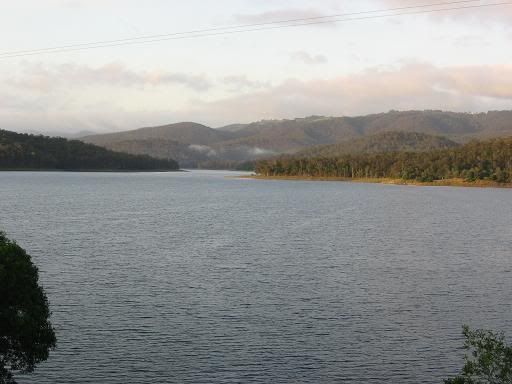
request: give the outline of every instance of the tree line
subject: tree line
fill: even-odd
[[[459,147],[421,152],[398,152],[355,154],[349,154],[332,157],[303,157],[285,156],[256,162],[256,173],[265,176],[334,177],[341,178],[388,178],[420,181],[427,182],[446,179],[461,178],[467,181],[486,180],[492,180],[501,183],[512,183],[512,137],[507,138],[499,138],[486,141],[472,141]]]
[[[180,167],[177,162],[171,159],[158,159],[143,155],[134,155],[111,151],[101,147],[76,140],[69,140],[58,137],[49,137],[40,135],[22,134],[4,130],[0,130],[0,169],[47,169],[70,170],[176,170]]]
[[[335,157],[347,154],[377,153],[388,152],[421,152],[458,147],[459,144],[445,137],[426,134],[418,132],[398,131],[386,131],[365,136],[328,145],[313,146],[298,152],[295,156],[314,157]]]

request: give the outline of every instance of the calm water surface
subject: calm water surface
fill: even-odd
[[[49,296],[59,346],[32,376],[22,377],[20,383],[396,383],[439,383],[462,367],[461,324],[498,329],[512,335],[512,190],[393,186],[334,182],[268,181],[226,178],[227,172],[197,172],[185,173],[132,174],[98,173],[0,173],[0,227],[30,252],[41,271],[41,280]]]

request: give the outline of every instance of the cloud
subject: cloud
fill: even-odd
[[[43,132],[60,132],[68,134],[81,131],[91,131],[102,133],[145,127],[149,121],[155,126],[166,124],[181,119],[170,111],[155,107],[153,110],[135,110],[112,105],[92,105],[85,103],[78,108],[69,109],[54,105],[41,106],[31,102],[21,101],[13,108],[4,108],[4,104],[0,106],[0,129],[4,129],[22,132],[32,131]]]
[[[308,80],[288,79],[279,84],[250,89],[228,97],[208,100],[197,98],[172,107],[162,100],[144,104],[147,93],[135,93],[129,99],[130,104],[126,105],[114,98],[110,101],[111,94],[92,93],[81,98],[72,93],[58,92],[46,97],[34,95],[28,92],[18,94],[0,86],[0,126],[6,129],[27,129],[71,131],[88,130],[102,131],[131,129],[143,126],[159,125],[179,121],[195,121],[212,126],[221,126],[238,122],[249,122],[264,119],[301,117],[311,115],[326,115],[330,116],[355,115],[384,112],[389,110],[432,109],[477,112],[499,109],[512,109],[512,65],[453,66],[441,67],[426,63],[410,62],[398,67],[373,67],[359,73],[337,77]],[[190,149],[205,151],[209,148],[195,147]],[[80,102],[68,102],[73,97]],[[141,103],[136,103],[139,96]]]
[[[492,44],[491,41],[487,40],[481,36],[479,35],[471,35],[467,34],[457,38],[453,41],[453,45],[458,48],[473,48],[477,49],[480,47],[484,46],[488,46]]]
[[[266,149],[257,147],[253,147],[248,150],[248,153],[254,156],[258,156],[275,154],[275,152],[271,150]]]
[[[73,64],[50,65],[36,64],[26,64],[6,83],[17,88],[46,92],[57,87],[89,86],[97,85],[122,87],[174,85],[183,86],[196,91],[202,91],[211,87],[211,82],[203,75],[194,75],[182,73],[176,73],[163,70],[157,70],[136,72],[127,68],[121,63],[110,63],[102,66],[95,67]]]
[[[58,6],[68,8],[77,8],[94,7],[103,6],[109,4],[115,4],[116,0],[50,0],[49,3]]]
[[[412,13],[409,17],[415,16],[415,12],[425,12],[425,16],[434,20],[443,20],[466,21],[470,20],[487,21],[497,21],[509,25],[512,14],[512,6],[508,5],[501,5],[489,6],[493,4],[499,4],[503,2],[495,0],[487,1],[480,1],[476,0],[466,3],[448,4],[442,5],[443,1],[431,2],[423,0],[376,0],[373,6],[363,6],[363,8],[355,9],[351,8],[347,13],[356,12],[383,10],[382,12],[372,13],[372,15],[384,15],[390,13],[383,11],[389,9],[404,8],[391,13],[391,14]],[[328,16],[332,13],[341,15],[344,13],[338,9],[334,12],[322,12],[317,9],[311,8],[299,9],[301,8],[286,8],[270,11],[252,14],[238,14],[234,16],[235,21],[242,24],[265,23],[288,20],[311,18],[321,18],[326,17],[325,21],[332,20]],[[319,27],[332,27],[337,24],[328,22],[311,25]],[[389,17],[390,23],[402,23],[402,18]],[[429,11],[445,9],[441,11],[428,12]],[[426,8],[427,4],[435,4]],[[352,16],[357,19],[356,15]]]
[[[314,55],[309,53],[305,51],[295,51],[297,52],[293,52],[290,56],[293,60],[302,62],[309,65],[314,65],[327,63],[328,60],[327,60],[326,56],[319,54]]]
[[[476,1],[470,3],[452,4],[443,6],[425,7],[419,8],[418,10],[438,9],[449,8],[457,8],[468,7],[464,9],[450,10],[439,12],[433,12],[428,14],[430,18],[438,19],[465,20],[471,19],[501,21],[502,22],[509,23],[512,15],[512,7],[509,5],[504,5],[477,7],[472,6],[484,5],[503,2],[499,1],[483,2],[475,0]],[[392,8],[418,6],[428,4],[430,3],[423,0],[379,0],[383,6]],[[404,12],[413,11],[413,10],[404,11]]]
[[[450,91],[468,95],[508,100],[512,100],[512,65],[487,65],[489,66],[459,67],[455,67],[447,71],[441,71],[437,76],[440,85]]]
[[[359,115],[387,111],[393,109],[405,110],[412,109],[438,109],[460,111],[486,111],[492,109],[509,109],[512,105],[512,65],[477,66],[467,67],[438,67],[423,63],[410,63],[398,68],[387,69],[371,68],[359,74],[334,78],[305,81],[290,79],[272,88],[212,102],[198,102],[187,110],[177,111],[180,116],[194,116],[201,120],[220,125],[236,122],[244,122],[274,118],[291,118],[315,114],[320,115]]]
[[[257,81],[250,80],[246,75],[230,75],[232,76],[227,76],[222,79],[222,83],[228,87],[229,91],[234,92],[238,92],[252,90],[260,89],[264,88],[269,87],[269,83],[265,82]]]
[[[218,155],[217,154],[217,153],[214,149],[210,147],[205,145],[192,144],[190,145],[189,146],[189,150],[190,149],[197,152],[205,154],[210,157]]]

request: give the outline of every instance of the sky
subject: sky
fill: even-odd
[[[0,128],[14,131],[73,134],[84,131],[107,132],[186,121],[198,122],[212,127],[270,119],[294,118],[313,115],[350,116],[384,112],[391,110],[436,109],[466,112],[512,109],[512,3],[499,6],[356,20],[146,43],[103,48],[4,58],[1,54],[15,51],[231,26],[441,3],[448,0],[178,0],[0,0]],[[508,0],[484,0],[434,8],[502,3]]]

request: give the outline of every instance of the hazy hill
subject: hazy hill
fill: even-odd
[[[71,170],[178,170],[178,164],[173,160],[156,159],[151,157],[114,152],[101,147],[75,140],[26,134],[21,134],[0,129],[0,169],[48,169]]]
[[[315,117],[303,118],[291,120],[283,120],[265,121],[249,124],[244,127],[233,132],[237,137],[226,142],[227,145],[242,145],[263,148],[279,152],[293,152],[309,146],[334,143],[363,135],[363,131],[346,118]]]
[[[312,147],[298,152],[296,156],[313,157],[333,157],[347,154],[393,152],[400,152],[404,151],[411,152],[420,152],[441,149],[451,148],[461,145],[444,137],[425,134],[416,132],[391,131],[379,133],[350,140],[343,141],[335,144],[318,146]]]
[[[104,144],[104,147],[117,152],[133,153],[134,154],[152,156],[163,159],[176,159],[182,167],[196,167],[199,162],[210,161],[213,149],[207,146],[197,144],[197,145],[184,144],[173,140],[163,139],[134,139],[132,140],[114,141]]]
[[[230,139],[233,137],[230,133],[208,127],[201,124],[190,122],[183,122],[181,123],[171,124],[162,126],[141,128],[134,130],[108,134],[86,136],[82,138],[83,141],[98,145],[108,144],[121,141],[144,140],[171,140],[176,142],[192,144],[205,145]]]
[[[355,117],[334,117],[314,116],[289,120],[265,120],[248,124],[234,124],[217,129],[194,123],[181,123],[102,135],[86,136],[82,140],[108,148],[138,154],[147,154],[162,158],[175,158],[188,167],[211,163],[222,164],[258,159],[282,153],[295,153],[310,147],[333,144],[350,141],[385,132],[415,132],[439,136],[445,136],[454,141],[463,143],[473,138],[485,138],[512,135],[512,111],[499,111],[477,114],[460,113],[436,111],[407,111],[403,112],[391,111],[392,112]],[[418,136],[410,140],[425,140]]]
[[[329,117],[313,116],[305,118],[290,120],[269,120],[243,125],[234,125],[226,127],[240,138],[249,137],[251,141],[263,136],[268,140],[272,137],[279,138],[283,136],[305,138],[309,141],[321,140],[335,142],[340,138],[345,139],[387,131],[401,131],[416,132],[453,137],[460,141],[466,141],[472,138],[485,138],[504,136],[512,134],[512,111],[492,111],[487,113],[473,114],[426,110],[428,111],[392,111],[385,113],[354,117]]]

